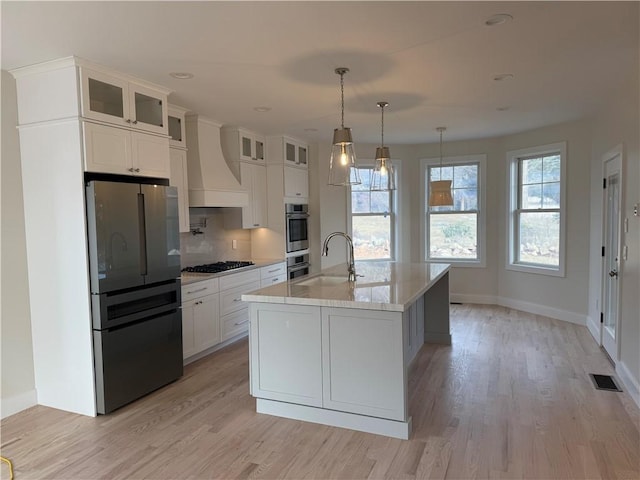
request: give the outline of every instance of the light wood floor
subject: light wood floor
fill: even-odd
[[[640,478],[638,410],[627,394],[594,390],[587,373],[613,374],[612,368],[584,327],[493,306],[453,305],[452,310],[453,347],[424,345],[409,374],[414,435],[407,441],[256,414],[254,401],[248,394],[248,348],[246,339],[187,367],[181,380],[108,416],[91,418],[37,406],[2,421],[2,455],[13,460],[16,480],[33,479],[338,478],[452,478],[560,478]],[[4,465],[2,478],[9,478]]]

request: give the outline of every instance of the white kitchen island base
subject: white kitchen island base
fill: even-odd
[[[250,392],[257,400],[257,412],[405,439],[411,435],[411,420],[408,407],[408,368],[425,341],[450,344],[448,265],[434,264],[404,264],[372,262],[370,271],[358,265],[365,277],[355,283],[344,281],[332,271],[297,281],[292,281],[243,295],[243,300],[250,302],[250,332],[249,337],[250,365]]]
[[[358,431],[382,435],[400,439],[408,440],[411,432],[411,417],[406,421],[397,421],[332,410],[264,399],[256,398],[256,412],[286,418],[337,427],[346,428]]]

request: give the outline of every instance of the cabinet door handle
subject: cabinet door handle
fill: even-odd
[[[140,168],[136,168],[135,171],[136,172],[140,172]]]
[[[208,287],[204,287],[193,291],[187,291],[187,294],[191,294],[207,290]]]
[[[136,124],[139,122],[136,120],[135,120],[130,123]]]
[[[128,171],[133,172],[134,170],[134,168],[132,167],[128,169]]]
[[[297,191],[296,196],[301,196],[301,193],[298,193]]]
[[[253,224],[254,227],[256,227],[260,226],[260,224]]]
[[[279,269],[275,269],[271,270],[268,270],[268,273],[274,273],[279,271]]]
[[[272,283],[277,282],[279,279],[277,277],[272,279]]]
[[[126,119],[126,123],[131,123],[131,119]]]
[[[234,325],[237,326],[242,325],[248,322],[248,320],[244,320],[246,321],[239,322],[235,322]]]
[[[235,298],[233,301],[233,302],[237,302],[241,301],[241,298]]]

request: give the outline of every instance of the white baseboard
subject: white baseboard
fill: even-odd
[[[459,303],[481,304],[490,305],[498,305],[497,297],[489,295],[463,294],[450,293],[450,302]]]
[[[591,316],[587,316],[586,321],[586,325],[589,331],[594,339],[599,346],[601,342],[600,334],[601,335],[600,323],[593,320]]]
[[[518,300],[490,295],[463,294],[455,293],[450,293],[450,302],[495,305],[511,308],[533,314],[540,315],[584,326],[588,326],[588,316],[546,306]]]
[[[579,314],[568,311],[537,304],[501,297],[497,297],[498,305],[534,314],[548,317],[584,326],[587,326],[587,316],[583,314]]]
[[[407,422],[391,420],[363,415],[282,402],[259,398],[256,398],[256,412],[265,414],[343,428],[408,440],[411,434],[412,422],[411,416]]]
[[[37,405],[37,395],[36,390],[31,390],[18,395],[2,399],[0,403],[0,411],[1,409],[0,418],[3,419],[33,406]]]
[[[619,378],[623,384],[626,391],[632,398],[638,407],[640,407],[640,385],[637,380],[633,376],[626,365],[622,362],[618,361],[616,365],[616,372]]]

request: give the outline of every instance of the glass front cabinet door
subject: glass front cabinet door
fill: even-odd
[[[82,84],[82,113],[84,117],[108,123],[135,128],[141,130],[166,135],[168,131],[167,122],[167,94],[117,76],[89,69],[81,68]]]

